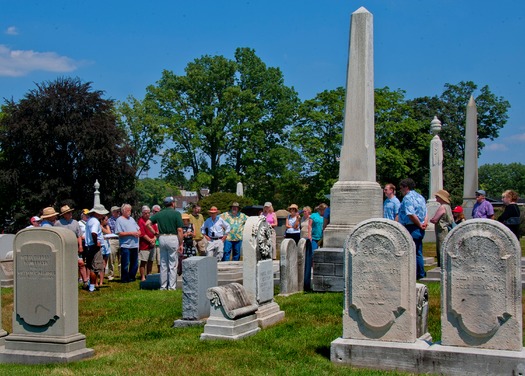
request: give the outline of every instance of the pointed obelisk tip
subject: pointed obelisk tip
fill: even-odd
[[[468,106],[476,106],[475,101],[473,96],[471,94],[468,104]]]
[[[363,6],[360,7],[360,8],[356,10],[353,14],[362,13],[371,13]]]

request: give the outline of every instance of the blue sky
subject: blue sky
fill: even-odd
[[[364,0],[360,1],[320,0],[241,1],[233,0],[172,1],[94,0],[88,2],[75,0],[31,1],[0,0],[0,98],[20,98],[37,83],[63,76],[74,76],[92,82],[95,89],[105,91],[108,98],[124,100],[129,94],[142,99],[146,86],[156,83],[165,68],[181,75],[188,63],[204,55],[221,55],[232,59],[236,47],[251,47],[268,66],[279,67],[283,72],[286,85],[293,86],[303,100],[312,98],[319,92],[345,85],[348,48],[350,14],[363,5],[374,15],[375,67],[375,86],[405,89],[407,98],[437,95],[443,91],[443,84],[471,80],[480,86],[488,85],[495,94],[503,97],[511,103],[508,122],[496,141],[486,141],[479,164],[525,162],[525,1],[449,0]]]

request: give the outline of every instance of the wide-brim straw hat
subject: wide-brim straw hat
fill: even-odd
[[[109,212],[102,204],[96,204],[98,205],[94,205],[94,207],[88,212],[91,213],[96,213],[101,215],[105,215],[110,213]]]
[[[438,190],[435,194],[435,196],[439,197],[445,202],[449,204],[450,204],[450,194],[445,190]]]
[[[220,211],[216,208],[218,207],[212,206],[208,211],[208,213],[212,214],[217,213]]]
[[[190,215],[186,213],[183,213],[182,215],[182,219],[185,220],[190,220]]]
[[[231,205],[232,209],[233,207],[237,207],[240,208],[240,206],[238,202],[233,202]]]
[[[292,209],[298,210],[298,206],[296,204],[292,204],[288,207],[288,211],[290,211]]]
[[[68,205],[63,205],[65,206],[62,206],[60,210],[60,214],[61,216],[67,213],[74,211],[74,209],[69,207]]]
[[[59,215],[58,211],[57,213],[53,207],[47,207],[43,209],[43,212],[41,216],[40,217],[41,219],[45,219],[50,218],[54,216],[58,216]]]

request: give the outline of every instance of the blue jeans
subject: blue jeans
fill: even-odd
[[[424,269],[424,261],[422,251],[423,247],[422,242],[425,235],[425,231],[420,229],[415,225],[408,224],[410,225],[404,225],[409,232],[414,242],[416,250],[416,279],[420,279],[425,277],[426,273]]]
[[[121,248],[121,282],[127,282],[134,281],[137,273],[138,267],[138,248]]]
[[[225,240],[224,245],[223,256],[222,261],[230,261],[230,255],[232,248],[233,250],[233,256],[232,261],[239,261],[240,259],[241,253],[242,241],[231,241]]]
[[[312,247],[311,245],[312,251],[316,251],[314,250],[318,249],[318,243],[320,240],[321,239],[317,240],[312,239],[311,244],[312,242]]]

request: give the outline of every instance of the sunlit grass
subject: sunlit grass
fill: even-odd
[[[87,336],[87,346],[96,350],[93,358],[69,364],[39,365],[32,366],[0,364],[0,375],[171,375],[175,374],[202,375],[393,375],[407,375],[402,373],[366,370],[360,370],[350,367],[334,365],[330,361],[330,343],[342,335],[342,315],[344,300],[344,293],[303,293],[285,297],[276,296],[276,300],[286,315],[284,321],[253,336],[239,341],[200,341],[201,327],[178,329],[171,328],[173,321],[182,317],[182,291],[157,291],[139,290],[138,283],[125,284],[110,282],[108,286],[93,294],[79,289],[79,331]],[[429,310],[428,329],[434,341],[440,341],[440,283],[428,283],[429,293]],[[13,289],[3,288],[2,293],[2,325],[4,330],[11,332],[13,305]],[[435,252],[435,243],[425,243],[424,252]]]

